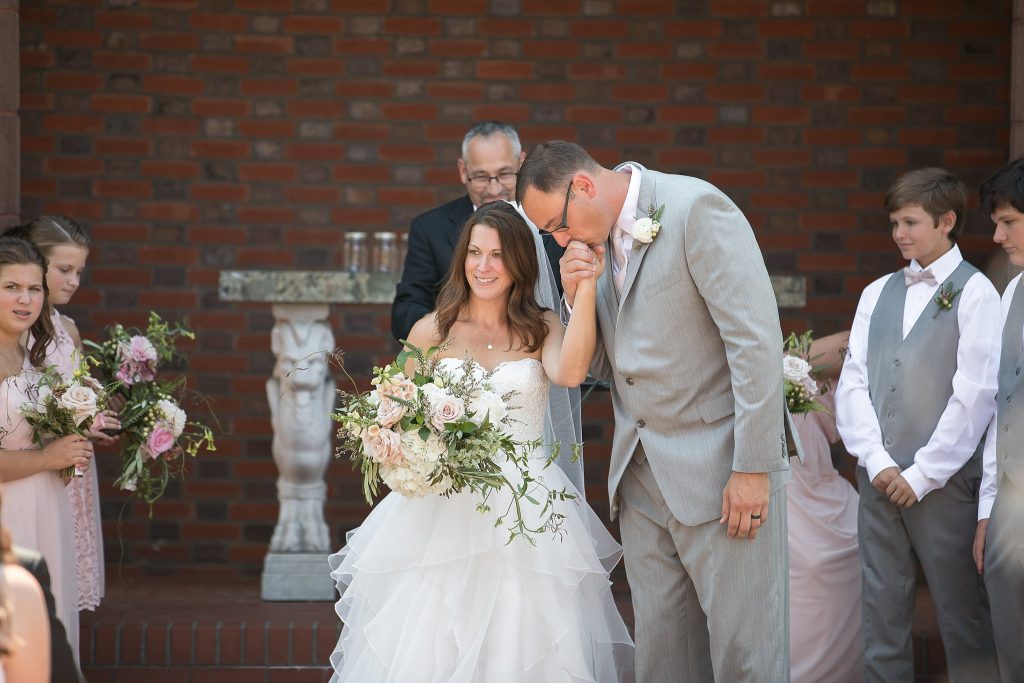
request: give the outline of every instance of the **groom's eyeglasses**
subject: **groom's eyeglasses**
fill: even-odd
[[[567,223],[567,217],[568,203],[571,195],[572,187],[572,180],[567,189],[561,220],[559,225],[547,231],[550,234],[565,231],[569,229],[569,225]]]

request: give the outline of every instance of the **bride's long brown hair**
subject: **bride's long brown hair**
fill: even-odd
[[[467,220],[454,251],[448,275],[438,295],[436,310],[436,322],[441,339],[447,338],[452,327],[469,301],[471,291],[466,277],[465,268],[472,228],[478,224],[497,230],[502,253],[502,263],[512,282],[508,300],[506,321],[513,345],[517,341],[526,352],[533,353],[540,347],[548,332],[543,309],[536,303],[535,286],[539,270],[534,239],[531,229],[513,206],[501,200],[480,206]]]

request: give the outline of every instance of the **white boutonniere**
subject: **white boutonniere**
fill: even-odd
[[[648,211],[648,216],[635,220],[631,231],[633,239],[641,243],[651,243],[657,235],[661,227],[660,219],[664,212],[665,208],[664,203],[656,209],[652,203]]]

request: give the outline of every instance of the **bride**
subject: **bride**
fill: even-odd
[[[633,645],[612,598],[608,574],[621,557],[621,550],[582,497],[557,503],[555,511],[565,515],[560,536],[538,534],[534,546],[518,538],[508,544],[508,531],[494,525],[494,515],[477,512],[477,495],[466,490],[459,494],[409,499],[392,492],[375,507],[362,526],[349,534],[346,547],[329,559],[341,598],[335,607],[345,626],[332,657],[333,681],[359,682],[612,682],[632,680]],[[535,234],[511,204],[496,202],[481,207],[469,219],[459,241],[436,309],[413,326],[408,342],[424,349],[448,339],[441,362],[456,370],[468,355],[479,373],[490,373],[497,393],[515,392],[510,430],[518,442],[543,438],[550,382],[572,387],[583,381],[596,344],[595,304],[597,279],[605,264],[600,259],[591,278],[581,281],[568,327],[563,327],[555,313],[536,304],[534,289],[539,273]],[[552,489],[576,490],[560,467],[544,467],[549,453],[539,448],[530,457],[531,473]],[[504,509],[499,498],[491,507]]]

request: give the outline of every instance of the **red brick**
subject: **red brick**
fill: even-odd
[[[191,95],[200,95],[203,91],[203,81],[195,77],[167,75],[146,75],[143,80],[143,88],[148,91],[152,91],[164,94]]]
[[[99,240],[122,241],[137,241],[142,242],[147,240],[149,236],[149,226],[141,224],[94,224],[90,231],[93,239]]]
[[[858,86],[838,84],[816,85],[818,84],[809,84],[801,87],[801,95],[802,99],[812,102],[817,102],[821,101],[834,103],[843,102],[858,102],[861,98],[861,88]]]
[[[484,14],[487,10],[487,4],[485,0],[430,0],[429,5],[430,12],[433,14],[470,14],[477,15]]]
[[[286,55],[294,52],[294,39],[289,36],[267,36],[245,35],[243,36],[235,36],[234,48],[237,52],[246,53]]]
[[[154,202],[140,203],[138,218],[160,221],[194,221],[198,216],[198,209],[194,204],[164,201],[166,202]],[[195,259],[188,260],[189,265]]]
[[[810,110],[803,106],[773,106],[756,106],[752,108],[752,114],[751,118],[754,123],[766,124],[777,124],[781,123],[792,124],[805,124],[810,122]]]
[[[144,50],[195,52],[200,50],[200,36],[196,33],[169,33],[144,33],[139,35],[139,47]]]
[[[763,138],[763,129],[759,127],[730,127],[728,128],[716,128],[708,131],[708,141],[713,144],[760,144]]]
[[[612,19],[589,19],[585,20],[575,21],[571,24],[571,33],[574,38],[619,38],[622,34],[622,25],[620,21]]]
[[[55,59],[52,51],[45,49],[22,48],[20,57],[22,67],[41,68],[49,68],[54,65]]]
[[[527,37],[535,35],[535,23],[529,19],[519,19],[512,17],[482,17],[479,21],[479,34],[487,36],[499,36],[504,38],[517,37]]]
[[[22,110],[29,110],[48,111],[53,109],[55,99],[53,93],[22,93],[20,102]]]
[[[240,14],[216,13],[190,13],[188,20],[190,27],[205,31],[221,31],[231,33],[245,33],[248,29],[249,20],[246,15]]]
[[[857,171],[848,169],[814,169],[801,172],[801,181],[803,185],[809,188],[822,187],[855,187],[860,185],[860,176]]]
[[[193,183],[189,189],[189,197],[194,200],[199,201],[240,202],[248,200],[249,196],[249,186],[226,183]]]
[[[152,194],[152,185],[147,181],[121,180],[96,180],[93,184],[93,193],[96,198],[149,198]]]
[[[816,77],[816,68],[814,64],[798,63],[773,62],[758,65],[758,78],[762,80],[790,80],[813,81]]]
[[[345,149],[344,145],[322,142],[311,142],[309,143],[295,143],[289,144],[286,148],[286,158],[293,160],[334,160],[344,158]]]
[[[604,106],[600,105],[586,106],[572,106],[567,108],[565,117],[568,122],[575,123],[596,123],[609,124],[622,122],[622,109],[616,106]]]
[[[129,52],[131,51],[105,52],[98,51],[92,54],[92,63],[94,67],[102,69],[117,69],[131,71],[146,71],[150,69],[152,58],[149,54]]]
[[[213,158],[237,159],[249,157],[250,151],[250,144],[246,142],[225,140],[199,140],[192,143],[193,154],[198,158],[202,158],[206,157]]]
[[[483,79],[508,80],[526,80],[534,78],[534,65],[528,62],[490,60],[477,62],[477,77]]]
[[[294,209],[290,207],[274,206],[249,205],[247,206],[238,207],[237,211],[238,219],[243,223],[249,223],[264,224],[268,223],[285,224],[291,224],[294,220]]]
[[[336,223],[343,226],[388,225],[388,212],[386,209],[372,208],[347,208],[337,208],[331,211],[331,220]]]
[[[807,39],[814,37],[815,33],[815,21],[807,19],[775,19],[757,22],[757,29],[758,35],[763,38],[774,38]]]
[[[581,11],[580,0],[523,0],[523,14],[561,14],[578,15]]]
[[[861,107],[850,107],[847,113],[849,122],[853,124],[893,124],[904,123],[906,116],[906,109],[901,107],[893,106],[886,107],[882,106],[863,106]]]
[[[71,48],[100,48],[103,44],[103,32],[80,29],[50,29],[43,32],[45,42],[51,45],[58,46],[64,49]]]
[[[247,73],[251,71],[251,60],[247,57],[224,55],[200,55],[192,55],[191,63],[193,70],[200,72],[225,73]]]
[[[763,170],[759,170],[718,169],[710,172],[708,178],[711,183],[721,187],[734,188],[756,188],[765,186],[766,174]]]
[[[298,94],[298,82],[294,79],[258,78],[250,78],[242,81],[240,87],[241,94],[249,96],[271,96],[286,97]]]
[[[300,101],[289,101],[288,106],[288,116],[298,118],[318,118],[333,119],[344,118],[347,114],[347,108],[348,104],[344,101],[334,100],[302,100]]]
[[[171,135],[196,136],[199,131],[199,121],[189,118],[183,118],[159,116],[150,116],[143,119],[140,125],[143,133],[151,135]]]
[[[704,105],[671,105],[658,108],[658,119],[666,123],[689,125],[715,123],[717,119],[717,108]]]
[[[438,39],[430,41],[429,49],[432,56],[439,57],[482,57],[486,51],[487,45],[486,41],[473,39],[447,40]]]
[[[660,102],[669,99],[668,87],[660,84],[643,84],[631,83],[629,84],[619,84],[612,87],[612,98],[631,102],[650,101],[656,101]]]
[[[102,159],[91,157],[54,157],[46,160],[46,171],[51,174],[60,175],[78,175],[95,176],[101,174],[104,166]]]
[[[427,95],[431,100],[444,99],[460,99],[477,101],[483,98],[484,84],[479,82],[468,82],[464,83],[454,82],[432,82],[427,84]],[[524,84],[521,89],[524,98],[535,100],[544,100],[544,96],[526,94],[529,88],[536,88],[540,89],[547,88],[557,89],[561,92],[574,92],[562,85],[552,85],[540,84],[536,85]]]
[[[761,192],[750,194],[750,206],[756,209],[799,209],[806,208],[808,201],[808,197],[807,193],[801,192]]]
[[[373,182],[377,183],[390,181],[391,177],[391,170],[390,166],[378,165],[379,166],[356,165],[334,165],[332,177],[335,181],[346,182]]]
[[[797,255],[797,268],[804,272],[813,271],[836,272],[853,272],[857,270],[857,254],[839,254],[807,253]]]
[[[710,15],[715,16],[739,17],[746,18],[768,15],[768,4],[767,0],[712,0],[710,10]]]
[[[806,58],[818,60],[831,59],[858,59],[861,55],[861,44],[857,42],[835,41],[827,41],[823,42],[808,42],[803,44],[803,53]]]
[[[199,99],[191,101],[192,113],[197,116],[209,117],[241,117],[248,116],[251,110],[251,104],[249,101],[240,99]]]
[[[434,77],[438,75],[439,71],[439,65],[436,61],[417,59],[392,59],[384,61],[382,71],[385,76],[398,77]]]
[[[512,123],[516,123],[528,120],[530,115],[530,108],[528,105],[516,104],[485,104],[477,106],[474,110],[474,118],[477,120],[499,120]]]
[[[237,122],[237,125],[240,135],[247,137],[277,139],[287,139],[294,135],[294,125],[291,121],[281,120],[272,120],[250,119]]]
[[[579,53],[579,44],[573,41],[555,40],[547,40],[539,41],[536,40],[532,41],[524,41],[522,48],[523,54],[528,56],[533,59],[572,59],[577,57]]]
[[[239,178],[246,181],[279,182],[292,182],[298,178],[298,169],[294,164],[272,163],[250,163],[239,165],[238,170]]]
[[[946,118],[947,123],[966,124],[984,124],[1001,123],[1005,121],[1006,111],[1005,107],[980,105],[957,105],[948,108]]]
[[[574,62],[569,65],[569,78],[572,80],[592,80],[611,81],[620,80],[625,77],[625,69],[624,65],[612,62]]]
[[[103,121],[101,117],[89,115],[55,114],[51,114],[44,117],[43,122],[45,129],[50,131],[70,133],[97,133],[101,131],[103,127]]]
[[[910,22],[893,20],[869,20],[867,21],[851,21],[846,26],[846,32],[849,37],[855,39],[861,39],[878,40],[884,38],[906,38],[910,32]]]
[[[152,284],[152,272],[146,269],[126,268],[114,268],[110,269],[98,268],[91,268],[90,273],[91,281],[97,285],[123,285],[148,286]]]
[[[94,16],[94,22],[97,27],[106,28],[135,29],[147,30],[152,27],[153,19],[152,14],[141,12],[117,11],[118,12],[102,11],[97,11]]]
[[[852,64],[849,69],[852,80],[869,81],[905,81],[910,79],[910,66],[905,64],[894,64],[887,62],[866,62]]]
[[[740,41],[742,42],[716,42],[710,43],[707,47],[708,56],[714,59],[759,59],[763,57],[764,53],[764,48],[762,44],[758,42]]]
[[[409,16],[389,16],[384,19],[383,28],[385,34],[408,35],[439,35],[442,29],[441,18],[426,16],[413,17]]]
[[[805,130],[805,142],[811,145],[834,146],[855,146],[861,144],[862,139],[862,135],[861,131],[854,128],[809,128]]]
[[[168,245],[140,245],[138,251],[140,264],[159,264],[164,265],[173,264],[192,265],[196,260],[197,254],[195,249],[191,247]]]
[[[641,41],[643,42],[620,42],[616,44],[616,56],[621,59],[644,59],[667,60],[672,58],[672,44]]]
[[[283,28],[286,33],[326,33],[330,34],[344,32],[345,22],[341,18],[318,15],[290,15],[283,18]]]
[[[760,101],[764,99],[765,91],[763,86],[756,84],[739,83],[735,84],[725,83],[714,83],[706,86],[707,98],[714,101],[726,101],[747,102]]]
[[[805,212],[799,213],[798,224],[801,230],[814,231],[848,231],[857,229],[857,220],[856,215],[850,212]]]
[[[390,42],[382,39],[372,38],[347,38],[333,40],[332,51],[336,54],[385,57],[391,53],[391,46]]]
[[[45,88],[52,90],[99,90],[103,85],[104,81],[104,77],[97,74],[57,71],[51,71],[46,74],[45,79]]]
[[[290,202],[305,204],[334,204],[339,201],[341,192],[339,188],[332,186],[317,186],[304,185],[300,186],[290,187],[285,190],[285,197]]]
[[[432,161],[435,157],[436,151],[434,147],[423,145],[399,145],[389,144],[387,145],[380,145],[378,152],[381,159],[393,161],[418,161],[423,162]]]
[[[333,58],[329,59],[309,58],[294,58],[287,61],[287,69],[289,73],[305,75],[339,76],[345,73],[345,63],[339,59]]]
[[[131,95],[96,94],[91,97],[91,107],[93,111],[102,112],[143,113],[149,113],[151,108],[151,98],[147,96]]]
[[[762,147],[753,151],[753,160],[757,165],[778,166],[806,166],[810,164],[812,159],[811,149],[795,147],[777,148],[766,148]]]
[[[855,166],[890,166],[901,167],[907,163],[906,150],[893,148],[856,148],[848,150],[847,155],[848,164]]]

